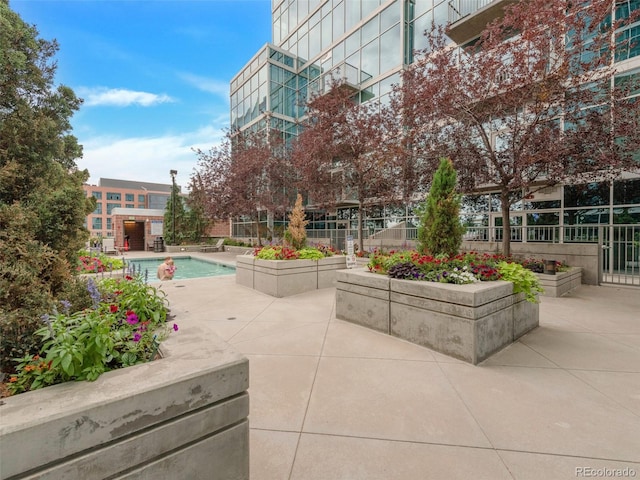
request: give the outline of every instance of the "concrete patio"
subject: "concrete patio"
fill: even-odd
[[[335,289],[330,288],[279,299],[236,285],[234,276],[162,282],[181,330],[202,323],[250,360],[251,479],[297,480],[514,479],[572,479],[584,477],[640,477],[640,293],[639,289],[583,286],[566,298],[541,298],[540,327],[476,367],[423,348],[334,318]],[[235,256],[227,253],[191,254],[233,264]]]

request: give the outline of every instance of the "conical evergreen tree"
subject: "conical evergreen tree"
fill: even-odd
[[[307,237],[306,232],[306,225],[310,222],[305,219],[305,211],[302,202],[302,196],[298,193],[295,205],[289,217],[289,224],[284,236],[286,242],[296,249],[300,249],[306,246],[306,241]]]
[[[418,232],[418,251],[434,255],[441,255],[452,256],[458,253],[465,229],[461,224],[459,217],[460,205],[460,197],[456,192],[457,174],[450,159],[442,157],[439,167],[434,176],[429,193],[421,208],[420,221]]]

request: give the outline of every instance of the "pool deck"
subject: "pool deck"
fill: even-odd
[[[640,289],[583,286],[564,298],[541,298],[540,327],[476,367],[401,340],[335,318],[335,289],[331,288],[278,299],[235,284],[235,276],[219,277],[161,282],[182,330],[196,324],[205,325],[250,359],[250,409],[251,478],[257,480],[296,480],[553,479],[640,477]],[[236,255],[225,253],[188,254],[233,265]]]

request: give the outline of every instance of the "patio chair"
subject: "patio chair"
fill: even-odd
[[[222,238],[218,240],[218,242],[214,245],[205,245],[200,248],[201,253],[202,252],[216,252],[223,251],[224,246],[223,248],[224,239]]]
[[[102,249],[103,253],[108,254],[116,254],[118,253],[115,247],[115,240],[112,238],[104,238],[102,241]]]

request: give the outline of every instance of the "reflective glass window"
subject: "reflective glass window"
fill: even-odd
[[[92,194],[92,196],[98,200],[102,199],[102,192],[97,191],[93,191]]]
[[[338,38],[345,32],[344,21],[345,17],[344,8],[344,2],[340,2],[339,4],[335,5],[332,12],[333,24],[333,38]]]
[[[401,36],[400,24],[389,30],[381,36],[380,45],[380,72],[383,73],[399,65],[399,59],[401,44],[400,34]]]
[[[132,193],[126,193],[125,196],[125,201],[129,202],[133,202],[135,197],[136,196]]]
[[[308,57],[309,59],[313,58],[320,53],[321,47],[321,26],[322,25],[318,24],[312,27],[309,33],[309,50]]]
[[[538,213],[536,212],[534,213],[527,214],[527,222],[528,226],[545,225],[559,225],[559,212],[550,212]]]
[[[359,49],[361,45],[360,40],[360,31],[358,30],[352,34],[346,39],[345,44],[345,52],[346,56],[350,56]]]
[[[304,61],[308,60],[309,58],[309,47],[308,43],[309,43],[308,35],[304,35],[299,39],[298,44],[298,56]]]
[[[602,182],[592,182],[592,183],[576,185],[568,185],[564,187],[564,207],[594,206],[605,205],[609,203],[609,184]]]
[[[98,230],[102,229],[102,218],[100,217],[93,217],[92,220],[92,229],[94,230]]]
[[[378,21],[378,17],[375,17],[364,25],[361,29],[361,41],[363,45],[371,41],[379,35]]]
[[[102,203],[98,202],[96,205],[96,207],[93,213],[96,214],[102,214]]]
[[[356,0],[349,0],[345,2],[345,31],[349,31],[354,25],[360,21],[360,2]]]
[[[534,210],[532,209],[538,210],[556,208],[560,208],[561,200],[551,200],[549,201],[525,201],[524,208],[528,210]]]
[[[119,203],[107,203],[107,214],[111,214],[113,209],[121,207],[121,204]]]
[[[361,65],[362,75],[366,77],[363,81],[367,79],[378,75],[379,73],[378,39],[371,42],[362,48]]]
[[[426,31],[430,30],[432,21],[432,13],[428,12],[415,20],[414,23],[413,33],[414,37],[414,50],[423,50],[427,48],[427,38],[425,35]]]
[[[324,50],[330,46],[332,42],[332,34],[331,15],[326,15],[322,20],[321,28],[322,32],[322,50]]]
[[[344,60],[345,56],[344,55],[344,42],[342,42],[332,50],[332,61],[333,65],[337,65]]]
[[[609,209],[595,209],[587,209],[565,210],[564,215],[564,224],[567,225],[596,224],[609,224]]]
[[[640,207],[626,207],[622,208],[618,208],[614,209],[613,220],[614,224],[636,224],[640,223]]]
[[[640,204],[640,179],[628,179],[630,180],[615,181],[613,189],[613,201],[614,205]]]
[[[416,16],[422,15],[424,13],[431,10],[433,4],[432,0],[420,0],[415,2],[414,11]]]
[[[389,7],[384,10],[380,15],[380,33],[385,31],[392,26],[400,22],[400,10],[398,6],[398,0]]]
[[[365,18],[373,12],[380,4],[380,0],[361,0],[362,4],[362,11],[361,18]]]

